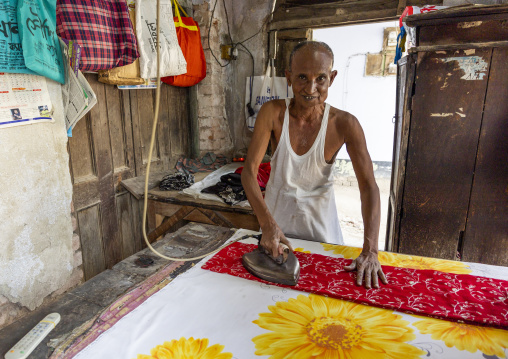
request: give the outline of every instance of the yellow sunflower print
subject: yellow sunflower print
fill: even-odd
[[[371,307],[311,294],[308,296],[300,295],[295,299],[291,298],[286,302],[278,302],[273,306],[269,306],[270,313],[260,313],[258,318],[254,323],[271,332],[253,337],[256,349],[255,355],[269,355],[273,359],[283,359],[287,358],[296,359],[318,358],[329,359],[382,359],[417,358],[426,353],[406,342],[416,339],[413,331],[402,317],[388,310]]]
[[[232,353],[221,353],[225,346],[217,344],[208,347],[208,339],[195,339],[192,337],[188,339],[183,337],[178,340],[173,340],[170,342],[165,341],[163,345],[158,345],[154,348],[151,349],[151,355],[138,354],[137,359],[230,359],[233,357]]]
[[[478,350],[489,356],[496,356],[500,358],[505,358],[505,349],[508,348],[508,331],[506,330],[445,321],[431,318],[426,318],[412,324],[423,334],[431,334],[431,338],[435,340],[440,340],[444,342],[447,347],[455,347],[459,350],[466,350],[474,354]]]
[[[295,252],[310,253],[311,253],[311,251],[305,250],[303,249],[305,248],[299,247],[298,247],[294,249]]]
[[[378,255],[379,260],[382,265],[414,269],[426,269],[435,270],[448,273],[461,274],[470,274],[472,271],[464,263],[457,261],[446,260],[424,257],[407,255],[395,253],[380,251]],[[333,251],[334,254],[342,255],[345,259],[354,259],[358,257],[362,250],[361,248],[321,243],[326,251]]]

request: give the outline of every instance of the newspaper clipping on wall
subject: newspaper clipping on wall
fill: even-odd
[[[42,76],[16,73],[8,73],[0,72],[0,128],[43,122],[54,122],[52,115],[52,105],[47,87],[46,78]]]

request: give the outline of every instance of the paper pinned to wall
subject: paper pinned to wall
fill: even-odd
[[[37,122],[55,122],[51,116],[52,112],[52,106],[45,77],[36,75],[12,73],[0,73],[0,128],[36,123]]]

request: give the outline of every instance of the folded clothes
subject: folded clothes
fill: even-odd
[[[221,176],[220,181],[214,185],[203,189],[201,192],[204,193],[215,194],[223,199],[225,203],[232,205],[236,204],[247,199],[246,195],[241,182],[241,175],[236,173],[230,173],[225,175]]]
[[[214,185],[203,189],[201,192],[204,193],[215,194],[223,199],[225,203],[232,205],[236,204],[247,199],[241,180],[241,174],[244,167],[240,167],[233,173],[231,173],[221,176],[220,181]],[[261,190],[265,190],[271,171],[270,163],[263,163],[259,166],[257,180]]]
[[[177,173],[173,175],[168,175],[164,176],[159,185],[159,190],[177,190],[179,191],[189,187],[194,183],[194,176],[191,174]]]

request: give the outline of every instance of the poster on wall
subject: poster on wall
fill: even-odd
[[[23,53],[21,41],[19,35],[19,31],[16,12],[18,0],[4,0],[0,2],[0,72],[7,71],[7,72],[20,73],[35,74],[34,72],[26,68]]]
[[[46,79],[42,76],[25,74],[11,73],[4,73],[0,72],[0,128],[43,122],[55,122],[51,116],[52,112],[52,107],[50,98],[47,87]]]

